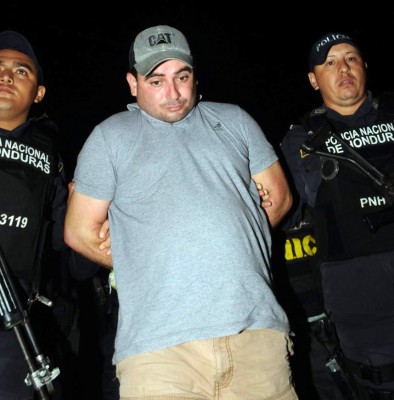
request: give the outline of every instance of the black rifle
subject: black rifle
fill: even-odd
[[[387,200],[389,207],[379,211],[368,214],[363,219],[371,232],[375,232],[383,225],[389,223],[394,222],[394,209],[393,205],[394,199],[394,181],[388,176],[379,170],[358,153],[347,143],[338,136],[335,129],[330,122],[326,121],[317,130],[308,130],[308,136],[300,148],[310,154],[314,153],[323,156],[348,162],[353,165],[376,184],[379,191]],[[320,150],[321,146],[329,136],[333,136],[343,147],[347,151],[350,156],[334,154]]]
[[[9,269],[2,251],[0,248],[0,329],[7,330],[13,329],[16,335],[24,357],[27,363],[29,371],[25,380],[25,384],[34,388],[42,400],[49,399],[54,391],[52,382],[60,373],[59,367],[51,369],[49,358],[44,356],[40,350],[32,330],[26,311],[23,307],[10,274]]]

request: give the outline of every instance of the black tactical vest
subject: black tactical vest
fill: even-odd
[[[340,260],[394,250],[394,224],[392,200],[379,187],[372,179],[361,172],[359,168],[349,161],[335,160],[329,157],[321,157],[321,170],[322,180],[318,190],[315,205],[315,230],[317,242],[319,246],[319,259],[329,261]],[[377,117],[374,122],[354,128],[347,126],[336,121],[330,121],[335,128],[337,135],[373,165],[390,178],[394,178],[394,114],[383,107],[378,108]],[[346,149],[332,135],[325,139],[320,149],[331,154],[344,155]],[[383,210],[388,217],[386,221],[373,233],[365,221],[366,217]],[[394,102],[388,108],[394,111]],[[327,117],[319,116],[320,120]]]
[[[42,242],[45,236],[45,230],[48,223],[49,202],[54,178],[58,171],[58,161],[53,141],[41,126],[42,120],[32,120],[11,132],[0,131],[0,246],[10,269],[14,272],[16,276],[26,278],[31,280],[40,257]]]

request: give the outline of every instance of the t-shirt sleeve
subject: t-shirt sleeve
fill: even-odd
[[[245,111],[243,116],[247,137],[249,152],[249,157],[251,174],[254,175],[264,170],[278,160],[278,157],[273,147],[266,137],[260,125],[247,113]]]
[[[76,168],[74,173],[75,187],[75,191],[96,199],[103,200],[112,200],[114,195],[115,187],[115,172],[113,151],[103,131],[97,126],[92,132],[84,144],[78,156]]]

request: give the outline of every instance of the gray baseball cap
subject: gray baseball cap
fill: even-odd
[[[135,68],[138,73],[144,76],[148,75],[151,71],[161,63],[165,61],[175,59],[183,62],[193,68],[193,58],[187,41],[184,35],[178,30],[172,27],[165,25],[154,26],[141,32],[137,35],[130,48],[129,55],[129,63],[130,69]]]
[[[0,33],[0,50],[6,49],[15,50],[25,54],[31,58],[35,64],[37,68],[38,76],[38,83],[42,85],[43,79],[43,73],[37,58],[33,49],[31,45],[25,36],[24,36],[18,32],[14,31],[4,31]]]

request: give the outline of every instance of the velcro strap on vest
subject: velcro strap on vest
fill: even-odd
[[[382,366],[376,367],[363,364],[347,359],[345,359],[345,363],[349,370],[355,375],[364,380],[367,380],[371,382],[376,385],[379,385],[386,382],[394,381],[394,364],[387,364]]]

